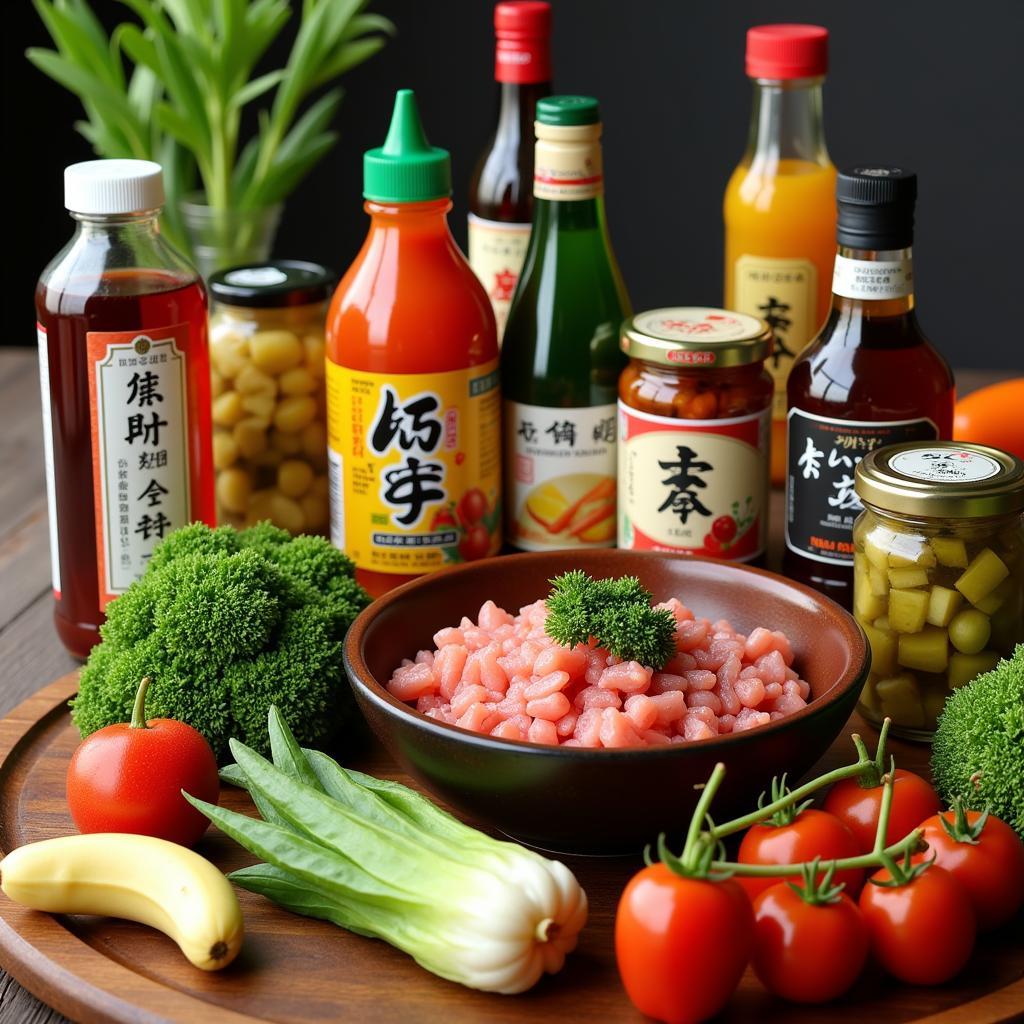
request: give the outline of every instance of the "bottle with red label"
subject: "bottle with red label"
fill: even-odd
[[[355,561],[357,578],[374,596],[434,569],[495,554],[500,544],[501,502],[500,395],[498,384],[498,351],[493,313],[485,292],[453,240],[446,217],[451,207],[450,154],[427,141],[412,90],[398,90],[387,140],[364,155],[364,207],[371,219],[366,241],[336,289],[327,318],[327,365],[328,462],[332,541]]]
[[[65,170],[65,204],[77,224],[73,238],[42,273],[36,297],[55,621],[59,637],[71,653],[83,658],[97,641],[106,605],[141,575],[156,544],[173,530],[196,519],[215,525],[206,293],[197,271],[161,237],[157,219],[164,201],[161,167],[146,160],[99,160],[72,165]]]
[[[500,343],[518,278],[525,258],[532,218],[534,149],[533,126],[537,101],[551,94],[551,5],[544,0],[506,0],[495,6],[494,19],[496,38],[495,75],[500,91],[497,124],[471,178],[469,201],[468,246],[469,261],[488,294],[495,312]]]
[[[955,394],[952,374],[944,358],[933,348],[919,326],[915,309],[912,251],[917,175],[899,167],[863,166],[840,172],[837,183],[838,225],[831,314],[817,337],[794,363],[788,380],[788,427],[784,572],[813,586],[850,608],[852,602],[854,557],[853,524],[863,507],[854,487],[857,463],[870,452],[891,444],[951,437]]]
[[[769,446],[773,384],[764,362],[772,350],[772,331],[763,319],[722,309],[685,307],[657,309],[636,315],[624,323],[621,344],[631,360],[619,379],[618,424],[618,547],[702,555],[746,562],[761,558],[767,538]]]

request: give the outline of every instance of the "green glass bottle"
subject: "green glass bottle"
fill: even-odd
[[[632,310],[610,243],[604,209],[599,107],[595,98],[557,95],[537,102],[533,222],[524,266],[513,299],[500,356],[504,408],[506,539],[511,546],[527,550],[615,545],[617,380],[627,361],[619,346],[620,325]]]

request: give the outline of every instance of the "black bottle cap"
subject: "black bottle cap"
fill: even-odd
[[[322,301],[328,297],[337,279],[332,271],[318,264],[294,260],[278,260],[235,267],[215,272],[208,280],[208,287],[214,298],[223,304],[250,307],[275,308],[311,304]]]
[[[841,171],[838,175],[836,190],[838,210],[837,240],[839,245],[868,250],[896,250],[910,247],[913,242],[914,209],[917,191],[916,173],[892,166],[859,166]]]

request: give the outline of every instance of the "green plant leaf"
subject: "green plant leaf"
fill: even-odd
[[[333,146],[337,140],[337,133],[332,131],[317,136],[302,151],[287,159],[277,159],[266,176],[253,188],[252,205],[254,209],[268,206],[285,198],[312,168]]]
[[[108,39],[101,31],[98,39],[78,18],[65,8],[39,0],[35,0],[35,7],[62,55],[77,65],[90,68],[96,76],[114,89],[123,88],[124,84],[123,68],[118,60],[112,58]]]
[[[230,100],[230,105],[238,110],[248,103],[262,95],[280,83],[286,74],[283,68],[266,74],[252,80],[234,94]]]
[[[344,45],[331,60],[325,63],[313,82],[314,88],[341,75],[369,59],[384,47],[386,41],[384,37],[372,37],[367,39],[361,39]]]
[[[385,16],[373,13],[364,13],[352,17],[341,36],[343,40],[347,41],[362,36],[371,32],[381,32],[389,36],[395,36],[396,28],[393,22]]]

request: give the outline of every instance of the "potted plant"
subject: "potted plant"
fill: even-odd
[[[79,97],[87,117],[75,125],[100,156],[152,159],[163,165],[168,202],[162,221],[164,233],[194,259],[204,276],[219,268],[268,258],[284,200],[336,141],[338,134],[329,127],[343,94],[335,80],[379,51],[394,28],[388,19],[366,10],[369,0],[303,0],[297,30],[285,67],[255,74],[263,56],[293,16],[291,0],[123,0],[139,20],[122,22],[108,35],[87,0],[33,0],[57,50],[28,49],[31,63]],[[245,106],[262,99],[256,133],[243,144],[240,125]]]

